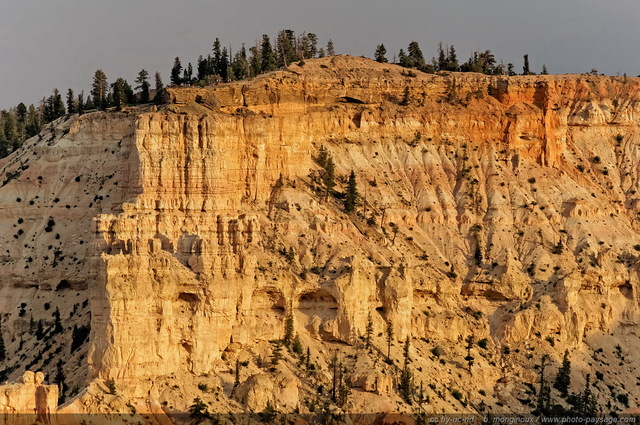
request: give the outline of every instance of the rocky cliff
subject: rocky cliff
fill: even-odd
[[[599,375],[598,398],[610,411],[629,407],[615,395],[627,394],[630,405],[638,402],[635,371],[639,364],[638,259],[640,255],[639,196],[640,80],[580,75],[508,77],[470,74],[421,74],[359,58],[336,56],[301,63],[255,79],[207,88],[168,89],[166,106],[86,115],[58,122],[0,163],[3,182],[0,192],[2,333],[8,352],[2,377],[13,379],[29,368],[46,370],[51,380],[57,366],[66,374],[68,410],[124,410],[133,405],[153,411],[185,411],[197,396],[219,411],[261,410],[270,399],[279,410],[308,412],[332,398],[329,389],[337,368],[353,390],[338,406],[349,411],[450,411],[531,411],[541,374],[532,367],[550,355],[549,379],[553,378],[566,349],[573,363],[572,390],[581,390],[587,373]],[[424,395],[421,403],[406,404],[397,390],[406,340],[411,374]],[[328,195],[317,160],[322,149],[334,160],[337,183],[335,193]],[[355,213],[345,214],[341,199],[350,171],[355,173],[360,201]],[[275,340],[298,338],[281,355]],[[105,397],[105,381],[118,388],[118,397]],[[364,347],[367,333],[374,348]]]

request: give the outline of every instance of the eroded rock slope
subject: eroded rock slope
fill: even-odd
[[[117,113],[93,113],[58,123],[0,163],[5,180],[0,191],[2,331],[9,355],[2,365],[5,379],[21,375],[27,363],[54,376],[57,359],[64,359],[69,397],[81,392],[68,409],[126,409],[125,399],[156,410],[183,411],[199,396],[220,411],[262,410],[271,397],[278,409],[308,411],[331,397],[317,388],[331,384],[331,360],[336,354],[346,367],[353,390],[341,408],[351,411],[414,410],[418,404],[428,411],[530,411],[536,398],[527,384],[539,385],[539,373],[531,367],[549,353],[551,377],[567,349],[574,364],[572,390],[579,391],[587,373],[601,373],[598,397],[611,410],[627,408],[615,395],[627,392],[630,404],[638,403],[638,312],[640,80],[580,75],[503,77],[468,74],[413,74],[396,66],[343,56],[308,61],[253,80],[205,88],[168,89],[168,106]],[[397,392],[404,342],[409,338],[411,370],[430,402],[406,404]],[[317,156],[325,148],[335,163],[338,193],[327,197]],[[353,170],[362,200],[355,213],[345,214],[340,197]],[[274,341],[286,337],[288,321],[299,338],[303,353],[286,352],[278,363]],[[121,400],[99,396],[101,380],[114,380]],[[387,352],[386,323],[393,323],[392,365],[382,361]],[[369,320],[372,326],[373,351],[362,346]],[[61,313],[64,330],[55,332],[55,309]],[[78,330],[91,330],[86,340]]]

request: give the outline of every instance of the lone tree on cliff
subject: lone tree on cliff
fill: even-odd
[[[326,160],[324,167],[324,173],[322,177],[322,181],[325,187],[326,192],[325,193],[325,202],[327,201],[329,196],[333,191],[336,184],[335,181],[335,165],[331,155],[329,155]]]
[[[329,157],[329,154],[327,150],[324,146],[325,145],[321,145],[319,149],[319,153],[317,157],[316,156],[316,161],[321,167],[325,168]]]
[[[64,329],[63,328],[61,321],[61,317],[60,312],[58,307],[56,307],[56,309],[53,314],[54,320],[54,328],[53,332],[57,334],[58,333],[62,333]]]
[[[387,356],[387,360],[390,361],[390,352],[393,339],[394,333],[393,323],[389,320],[387,320],[386,338],[387,340],[388,349]]]
[[[387,51],[384,45],[385,44],[381,44],[376,47],[374,58],[377,62],[382,63],[387,63],[388,61],[385,55]]]
[[[335,48],[332,39],[329,39],[329,40],[326,47],[326,52],[327,56],[334,56],[335,54]]]
[[[366,346],[368,349],[371,345],[371,339],[374,331],[373,326],[373,322],[371,313],[369,312],[367,319],[366,330]]]
[[[530,70],[528,53],[523,56],[524,63],[523,68],[523,75],[530,75],[532,74]]]
[[[400,379],[399,388],[401,396],[407,404],[411,405],[413,401],[413,378],[411,370],[409,368],[409,360],[410,340],[408,335],[404,345],[404,365],[402,369]]]
[[[349,212],[354,212],[359,200],[359,195],[357,190],[357,186],[356,177],[353,169],[350,174],[347,187],[347,191],[344,203],[345,212],[349,213]]]

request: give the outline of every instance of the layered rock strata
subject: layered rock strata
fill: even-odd
[[[493,397],[508,405],[520,390],[507,386],[507,375],[519,383],[537,379],[527,370],[540,352],[550,352],[556,361],[566,348],[586,359],[597,345],[635,347],[638,330],[639,186],[639,80],[581,75],[508,77],[467,74],[412,74],[399,67],[343,56],[314,60],[254,79],[207,88],[168,89],[166,107],[120,113],[96,113],[58,124],[49,138],[32,139],[22,150],[0,163],[8,180],[0,190],[0,221],[6,230],[18,225],[15,216],[17,197],[23,233],[3,237],[8,254],[0,266],[8,277],[1,282],[7,312],[17,309],[21,300],[65,289],[88,297],[91,334],[86,354],[87,379],[113,379],[135,396],[161,398],[157,377],[205,376],[223,368],[225,358],[285,335],[287,321],[323,362],[330,360],[327,348],[341,342],[356,347],[371,321],[377,346],[384,348],[385,323],[393,323],[395,340],[411,339],[424,367],[441,386],[452,385],[451,370],[429,359],[434,343],[455,353],[469,336],[487,341],[491,355],[476,357],[478,370],[466,377],[476,389],[490,381]],[[335,161],[339,192],[346,190],[346,176],[354,170],[362,200],[355,214],[344,214],[339,196],[327,196],[316,159],[322,145]],[[275,384],[257,370],[243,383],[238,401],[262,405],[267,398],[253,387],[270,388]],[[360,387],[389,400],[387,377],[359,374]],[[19,353],[17,336],[27,321],[14,313],[3,322],[3,335],[16,341],[9,351]],[[54,269],[49,262],[73,255],[78,261]],[[505,347],[514,347],[521,353],[505,357]],[[44,248],[53,244],[57,254],[48,255]],[[72,308],[61,302],[64,315]]]

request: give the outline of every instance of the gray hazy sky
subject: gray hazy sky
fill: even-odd
[[[151,72],[160,71],[166,84],[174,57],[180,56],[183,66],[210,52],[215,37],[236,49],[244,42],[250,45],[264,33],[274,36],[279,29],[289,28],[298,33],[305,31],[317,33],[322,44],[332,37],[337,52],[372,57],[377,44],[384,42],[390,58],[412,40],[418,41],[426,58],[435,57],[438,42],[455,45],[460,62],[464,61],[477,49],[490,49],[498,59],[514,63],[516,71],[522,71],[522,54],[528,53],[533,71],[539,72],[544,62],[551,73],[581,73],[594,69],[607,74],[626,73],[630,76],[640,75],[640,0],[403,0],[243,0],[219,1],[193,0],[0,0],[0,108],[8,108],[20,102],[35,103],[56,88],[65,93],[68,87],[88,93],[95,69],[104,69],[110,83],[122,76],[132,83],[141,67]]]

